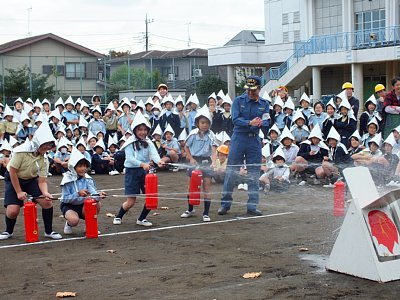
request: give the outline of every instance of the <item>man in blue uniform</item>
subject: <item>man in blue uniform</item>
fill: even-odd
[[[240,166],[246,161],[249,179],[247,211],[248,214],[257,216],[262,215],[261,211],[256,208],[259,201],[259,181],[260,167],[262,160],[262,156],[261,152],[262,146],[259,134],[260,127],[269,127],[269,102],[259,96],[261,81],[259,77],[251,76],[246,79],[246,83],[244,87],[247,91],[235,99],[232,105],[231,113],[234,126],[233,133],[231,140],[226,172],[223,189],[221,202],[221,206],[218,211],[219,216],[227,213],[231,206],[233,189],[236,184]]]

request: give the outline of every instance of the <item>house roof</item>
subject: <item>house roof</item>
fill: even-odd
[[[128,55],[131,60],[154,59],[178,58],[193,57],[201,57],[208,58],[208,51],[204,49],[196,48],[188,49],[170,51],[164,51],[156,50],[144,51]],[[110,61],[113,62],[126,61],[127,57],[118,57],[120,58],[115,58]]]
[[[265,33],[264,31],[250,30],[243,30],[225,44],[225,46],[232,45],[256,44],[264,44],[265,42]]]
[[[103,57],[104,55],[88,48],[70,41],[58,36],[51,33],[40,35],[11,41],[7,43],[0,45],[0,54],[3,54],[23,47],[28,46],[46,39],[51,39],[83,52],[89,55],[99,57]]]

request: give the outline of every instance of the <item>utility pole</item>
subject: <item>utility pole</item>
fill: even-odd
[[[146,53],[148,50],[148,46],[149,42],[148,44],[149,39],[148,32],[148,24],[154,22],[154,19],[148,19],[147,14],[146,15],[145,23],[146,27],[145,35],[146,49]]]
[[[28,19],[28,34],[26,35],[31,36],[32,34],[32,33],[30,29],[30,16],[32,11],[32,7],[31,5],[28,9],[27,7]]]
[[[187,47],[190,48],[190,44],[191,40],[190,35],[190,28],[191,22],[186,23],[184,24],[187,25],[187,30],[188,40]]]

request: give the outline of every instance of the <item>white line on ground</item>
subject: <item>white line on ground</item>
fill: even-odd
[[[177,225],[162,227],[137,230],[129,231],[119,232],[104,234],[99,235],[99,237],[105,237],[122,235],[139,233],[160,231],[167,230],[184,228],[198,226],[208,225],[226,223],[238,221],[249,220],[264,218],[271,217],[289,215],[287,214],[292,214],[295,212],[284,212],[280,213],[258,216],[248,217],[239,217],[232,219],[223,220],[210,222],[194,223],[188,224]],[[14,248],[28,246],[33,246],[37,245],[69,241],[87,239],[83,236],[82,237],[66,238],[67,239],[41,241],[34,243],[27,243],[15,244],[0,246],[0,249]]]

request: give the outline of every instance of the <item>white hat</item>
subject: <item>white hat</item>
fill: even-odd
[[[69,143],[67,142],[69,142],[67,138],[64,137],[60,138],[60,139],[57,144],[57,150],[60,150],[61,147],[65,147],[68,148]]]
[[[382,142],[382,138],[381,133],[377,133],[369,142],[368,140],[368,146],[370,143],[374,143],[378,145],[378,147],[380,147]]]
[[[310,139],[314,137],[319,139],[321,142],[323,139],[323,138],[320,126],[318,125],[320,124],[316,124],[316,126],[314,126],[310,133],[308,137],[308,139]]]
[[[19,118],[19,122],[21,122],[21,123],[26,120],[31,121],[31,119],[30,118],[24,110],[22,110],[20,115]]]
[[[275,122],[274,125],[269,129],[268,134],[269,135],[271,131],[273,131],[277,132],[278,136],[281,135],[281,131],[280,130],[276,124]]]
[[[87,159],[85,155],[80,152],[76,147],[73,147],[71,153],[68,163],[68,168],[71,172],[75,173],[75,169],[74,169],[78,162],[84,159],[89,163],[89,167],[90,165],[90,161]]]
[[[281,107],[283,110],[284,104],[284,103],[279,95],[277,95],[274,100],[274,102],[273,106],[277,105]]]
[[[36,124],[38,122],[46,122],[48,121],[46,116],[44,114],[40,113],[41,114],[38,114],[36,118],[34,123]]]
[[[65,102],[64,105],[66,106],[68,104],[72,104],[70,105],[74,106],[74,102],[71,96],[69,96]]]
[[[84,139],[82,138],[84,137],[80,137],[79,141],[76,143],[76,147],[78,147],[78,145],[81,145],[85,147],[86,149],[86,143]]]
[[[129,100],[127,101],[130,103],[137,103],[137,101],[134,96]]]
[[[373,94],[366,100],[365,104],[365,108],[367,108],[368,104],[369,103],[373,103],[376,107],[377,105],[377,100],[374,94]]]
[[[55,102],[54,106],[56,109],[58,105],[62,105],[64,108],[64,104],[63,101],[61,97],[60,96],[56,102]]]
[[[99,112],[100,116],[102,113],[101,109],[99,105],[95,106],[92,110],[92,113],[96,112],[95,111]]]
[[[61,120],[61,115],[58,109],[54,109],[56,110],[53,110],[49,116],[49,120],[50,119],[53,117],[58,118],[56,119]]]
[[[66,133],[66,130],[65,132],[64,126],[59,126],[56,132],[55,133],[56,136],[58,132],[60,132],[64,134],[65,137]]]
[[[36,108],[34,107],[39,107],[42,111],[43,107],[43,106],[39,99],[38,98],[35,102],[33,107]]]
[[[266,158],[270,157],[271,153],[270,152],[270,144],[268,143],[265,145],[264,145],[261,152],[262,152],[262,156],[264,156]]]
[[[101,147],[103,150],[104,152],[106,149],[103,139],[99,139],[93,148],[93,150],[97,147]]]
[[[297,122],[295,121],[301,118],[305,121],[306,119],[304,115],[301,110],[296,110],[296,111],[293,117],[293,123]]]
[[[175,105],[176,107],[177,103],[182,103],[184,106],[185,104],[184,100],[181,95],[177,95],[179,96],[175,99]]]
[[[35,132],[32,139],[32,142],[35,148],[37,149],[43,144],[49,142],[55,142],[55,139],[49,126],[48,122],[43,122],[38,128]]]
[[[3,117],[8,116],[12,116],[14,115],[13,112],[10,107],[6,104],[3,114]]]
[[[12,148],[8,141],[5,139],[4,139],[2,144],[0,148],[0,153],[3,150],[7,150],[11,152],[12,152],[13,149]]]
[[[114,146],[118,147],[118,142],[114,140],[114,138],[110,135],[109,134],[108,141],[108,146],[107,144],[108,150],[111,146],[112,145],[116,145]]]
[[[375,116],[367,123],[367,129],[370,124],[375,124],[378,131],[379,129],[379,125],[378,121]]]
[[[351,108],[351,106],[347,98],[342,99],[341,97],[342,101],[339,105],[338,109],[340,110],[341,107],[344,107],[348,109],[349,111]]]
[[[330,99],[326,105],[325,108],[329,105],[333,107],[335,111],[337,109],[336,105],[334,101],[334,98],[330,98]]]
[[[156,103],[155,102],[151,110],[157,109],[161,111],[162,109],[161,105],[160,104],[158,100]]]
[[[392,133],[394,130],[397,131],[399,134],[400,132],[400,125],[399,125],[393,129],[392,128]]]
[[[331,138],[334,139],[339,142],[341,141],[341,139],[340,135],[334,127],[332,126],[330,130],[326,139],[327,141]]]
[[[214,98],[212,99],[217,99],[217,96],[214,91],[213,93],[209,95],[207,99]]]
[[[279,157],[278,156],[283,158],[285,162],[286,160],[286,158],[284,153],[281,147],[279,147],[274,151],[273,158]]]
[[[343,90],[342,92],[337,95],[336,94],[336,98],[340,98],[343,102],[343,100],[347,99],[346,92],[346,90]]]
[[[84,117],[82,115],[81,117],[80,115],[79,122],[78,126],[81,127],[88,127],[88,123]]]
[[[27,114],[32,111],[34,110],[33,106],[32,106],[25,102],[23,105],[23,112],[24,110],[26,114]]]
[[[82,98],[81,103],[81,110],[85,107],[89,108],[89,106],[87,102],[85,102]]]
[[[129,107],[130,108],[131,108],[131,104],[128,99],[129,98],[124,97],[121,102],[120,106],[122,109],[123,105],[128,105]]]
[[[139,107],[143,109],[144,110],[145,110],[145,106],[143,100],[142,99],[137,103],[137,107]]]
[[[212,119],[211,115],[209,111],[209,109],[206,104],[204,106],[197,110],[197,112],[194,119],[196,123],[196,119],[200,118],[202,116],[206,117],[210,122],[211,125],[212,123]]]
[[[173,103],[171,104],[174,105],[174,100],[171,94],[169,94],[165,97],[164,98],[162,102],[164,104],[167,102]]]
[[[283,139],[288,138],[292,140],[293,142],[295,139],[293,135],[287,127],[288,126],[285,126],[280,136],[280,141],[283,141]]]
[[[169,132],[172,133],[173,138],[175,135],[175,133],[171,125],[169,124],[167,124],[166,128],[165,128],[163,136],[167,133],[165,132]]]
[[[155,97],[159,97],[157,98],[162,99],[162,96],[161,95],[158,91],[156,92],[155,93],[152,97],[153,100],[154,98]]]
[[[132,128],[128,128],[128,129],[125,133],[124,135],[129,134],[131,134],[132,136],[133,133],[131,129]],[[147,120],[146,116],[144,116],[146,119]]]
[[[302,100],[304,100],[309,103],[311,103],[311,101],[308,95],[304,92],[303,93],[301,97],[300,98],[300,102],[299,100],[300,104]]]
[[[265,91],[262,96],[261,98],[265,99],[266,100],[271,103],[272,101],[272,100],[268,92],[266,91]]]
[[[187,102],[186,101],[186,105],[190,103],[193,103],[197,105],[198,107],[200,103],[199,102],[198,98],[196,94],[193,95],[190,95],[190,96]]]
[[[18,97],[13,103],[14,107],[16,103],[19,102],[22,104],[23,104],[23,99],[22,101],[21,97]]]
[[[101,99],[102,98],[98,95],[94,94],[91,99],[92,103],[93,103],[95,98],[97,97]]]
[[[29,99],[26,99],[25,103],[31,103],[33,105],[34,104],[32,99],[29,97],[27,98]]]
[[[42,102],[42,105],[47,104],[48,104],[51,109],[51,105],[50,101],[45,98]]]
[[[221,145],[225,143],[226,142],[231,140],[230,136],[224,131],[223,131],[219,132],[219,133],[215,135],[216,140],[220,142],[219,144]]]
[[[223,98],[223,100],[221,104],[222,107],[224,105],[222,104],[228,103],[226,104],[232,105],[232,101],[229,95],[227,93]]]
[[[12,148],[17,142],[18,144],[18,142],[14,137],[10,136],[9,136],[9,143]]]
[[[153,107],[154,103],[151,97],[148,97],[145,103],[145,106],[148,104],[152,105]]]
[[[89,131],[88,135],[87,140],[89,143],[90,139],[95,138],[97,142],[98,138],[93,134],[93,132],[89,130]]]
[[[108,110],[115,111],[115,106],[114,108],[113,102],[111,102],[107,105],[106,110],[107,111]]]
[[[185,141],[187,138],[187,134],[185,129],[183,129],[180,134],[178,138],[178,141]]]
[[[351,135],[349,139],[352,139],[350,138],[354,137],[359,141],[361,141],[361,137],[358,130],[356,129],[354,133]]]
[[[218,92],[217,97],[218,98],[224,99],[225,94],[224,93],[222,89]]]
[[[151,128],[151,126],[147,119],[144,116],[141,111],[138,110],[135,116],[131,125],[132,132],[134,132],[135,128],[140,125],[143,124],[150,130]]]
[[[295,106],[291,97],[289,95],[289,97],[285,103],[284,102],[284,106],[283,109],[288,108],[294,110],[295,108]]]
[[[160,124],[158,124],[152,134],[153,137],[156,133],[157,134],[161,136],[162,136],[162,130],[160,126]]]
[[[75,106],[78,104],[80,104],[81,106],[82,102],[82,100],[79,96],[78,98],[75,102]]]
[[[397,143],[394,137],[393,132],[391,132],[385,140],[384,143],[387,143],[391,145],[392,147]],[[1,147],[0,150],[1,152]]]

